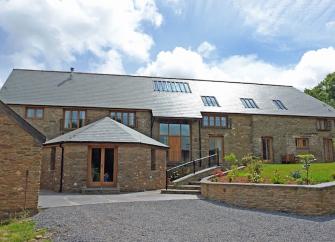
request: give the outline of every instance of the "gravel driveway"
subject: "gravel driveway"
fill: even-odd
[[[47,227],[53,232],[55,241],[334,241],[335,235],[335,216],[313,218],[288,215],[284,213],[268,213],[252,210],[247,210],[230,207],[221,203],[216,203],[203,200],[180,200],[176,201],[158,201],[104,204],[85,205],[79,206],[51,208],[44,210],[34,217],[37,222],[38,226]]]

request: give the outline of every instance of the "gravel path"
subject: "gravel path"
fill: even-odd
[[[282,213],[268,213],[252,210],[247,210],[235,208],[219,203],[215,203],[203,200],[180,200],[178,201],[159,201],[105,204],[99,204],[67,207],[51,208],[44,210],[34,217],[39,227],[48,227],[54,234],[53,241],[296,241],[334,241],[335,235],[335,216],[321,217],[316,218],[295,216]]]

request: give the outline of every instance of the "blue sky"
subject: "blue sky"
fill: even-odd
[[[268,83],[292,85],[300,89],[316,85],[327,74],[335,71],[335,3],[331,0],[310,1],[272,0],[245,1],[239,0],[232,1],[210,0],[133,0],[113,1],[105,0],[95,1],[73,0],[62,1],[54,0],[0,0],[0,86],[13,68],[23,68],[57,70],[69,70],[72,65],[76,71],[195,78]]]

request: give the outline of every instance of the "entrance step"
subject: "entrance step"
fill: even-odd
[[[193,190],[177,189],[166,189],[168,190],[162,189],[161,192],[163,194],[184,194],[195,195],[199,195],[201,194],[200,190]]]
[[[97,187],[93,188],[83,188],[81,189],[81,193],[86,194],[116,194],[120,193],[120,192],[119,188],[111,187]]]
[[[170,185],[169,184],[168,189],[172,189],[185,190],[200,190],[200,185],[184,185],[176,186]]]

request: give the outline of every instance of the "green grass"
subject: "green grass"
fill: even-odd
[[[28,219],[24,219],[22,220],[13,220],[5,224],[0,225],[0,241],[4,241],[16,242],[27,241],[35,239],[40,239],[37,241],[50,241],[50,240],[42,238],[46,235],[46,230],[44,229],[36,229],[35,227],[35,223],[32,221]]]
[[[303,178],[306,176],[306,173],[301,162],[296,164],[263,164],[262,176],[266,181],[270,181],[276,169],[285,183],[293,183],[294,180],[291,178],[290,174],[295,171],[299,170]],[[334,181],[335,169],[335,162],[330,163],[312,163],[310,169],[310,179],[312,184],[316,184],[325,182]],[[239,172],[238,176],[247,176],[247,172],[245,168]]]

